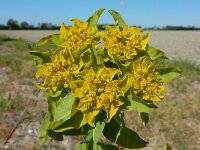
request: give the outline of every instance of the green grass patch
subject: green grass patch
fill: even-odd
[[[28,63],[26,62],[31,60],[31,56],[27,56],[13,55],[8,55],[6,56],[0,56],[0,67],[6,66],[10,67],[13,71],[19,72],[18,73],[22,71],[23,67],[22,69],[22,64],[24,63]]]
[[[11,98],[11,94],[9,94],[8,98],[6,98],[0,95],[0,109],[5,111],[12,110],[22,110],[23,107],[22,106],[18,99],[13,99]]]
[[[17,72],[18,73],[22,72],[23,69],[27,70],[27,68],[22,68],[27,66],[28,63],[28,67],[31,67],[35,68],[35,66],[33,65],[30,66],[30,60],[31,62],[33,61],[30,54],[28,52],[28,41],[27,41],[20,39],[14,39],[2,36],[0,36],[0,45],[2,45],[9,48],[8,49],[8,52],[5,51],[0,57],[0,67],[7,66],[11,68],[12,70]],[[28,68],[28,70],[32,70],[29,68]],[[11,51],[9,51],[10,48]]]
[[[2,36],[0,36],[0,45],[3,45],[10,48],[14,49],[18,51],[27,50],[28,47],[27,46],[28,41],[21,39],[13,39],[8,37]]]
[[[158,60],[154,63],[159,67],[174,67],[179,70],[182,71],[182,76],[187,78],[191,80],[199,80],[200,82],[200,66],[198,66],[198,65],[187,60]]]

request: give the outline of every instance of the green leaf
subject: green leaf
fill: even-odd
[[[164,52],[149,45],[147,47],[147,52],[151,59],[154,60],[158,58],[162,58],[167,59],[167,58]]]
[[[125,67],[124,67],[118,57],[119,56],[114,55],[113,58],[114,62],[118,67],[120,70],[124,70]]]
[[[87,123],[87,122],[84,117],[82,112],[80,111],[77,112],[77,113],[68,120],[58,127],[56,128],[54,128],[55,133],[56,132],[63,132],[67,130],[76,129],[78,129]]]
[[[33,45],[35,44],[29,43],[28,44],[28,50],[31,50],[29,51],[34,50],[34,49]]]
[[[57,133],[51,130],[48,130],[48,134],[53,140],[62,141],[63,141],[63,135],[59,133]]]
[[[103,63],[108,61],[109,59],[109,55],[108,55],[106,50],[104,49],[98,49],[96,50],[97,58],[97,63],[99,64],[103,64]]]
[[[160,68],[156,70],[159,72],[158,80],[159,79],[165,83],[167,83],[172,82],[170,81],[180,75],[181,72],[174,68],[170,67],[171,68]]]
[[[90,49],[91,51],[90,60],[86,63],[85,68],[88,68],[93,67],[94,70],[97,70],[98,65],[97,64],[97,55],[96,50],[94,46],[93,45]]]
[[[67,130],[63,132],[60,133],[63,135],[67,135],[67,136],[71,135],[69,136],[81,135],[82,133],[81,128],[77,129],[73,129]]]
[[[52,129],[53,129],[59,126],[72,117],[77,111],[75,107],[75,99],[73,94],[71,94],[73,93],[69,94],[62,98],[62,97],[58,100],[54,102],[55,101],[51,101],[49,104],[51,108],[50,111],[50,112],[52,115],[53,119],[51,123],[49,128]]]
[[[167,143],[166,148],[167,146],[167,150],[172,150],[171,146]]]
[[[60,46],[64,43],[63,42],[60,37],[60,34],[53,34],[51,38],[52,42],[57,46],[59,47]]]
[[[77,147],[76,150],[88,150],[87,145],[87,144],[83,142],[84,143],[80,143]]]
[[[97,143],[97,147],[96,150],[119,150],[119,148],[117,146],[105,144],[101,143]]]
[[[51,35],[44,37],[37,42],[36,44],[37,46],[52,45],[61,46],[63,42],[60,38],[60,34],[54,34],[52,35]]]
[[[102,119],[101,121],[97,121],[96,126],[94,128],[90,127],[86,127],[84,133],[85,140],[88,148],[93,148],[91,149],[96,150],[97,143],[100,139],[105,125],[105,123]]]
[[[93,144],[94,144],[93,148],[96,149],[96,145],[97,143],[100,139],[105,125],[105,122],[97,122],[95,127],[92,132],[93,136]]]
[[[95,150],[119,150],[119,148],[113,145],[104,144],[100,143],[97,143],[96,148]],[[80,143],[77,148],[76,150],[91,150],[87,148],[87,144],[83,142],[84,143]],[[93,150],[95,149],[90,149]]]
[[[59,91],[54,92],[50,91],[47,91],[46,94],[47,95],[49,99],[54,100],[54,98],[55,98],[59,99],[63,91],[61,90]]]
[[[42,145],[48,144],[49,140],[50,141],[48,137],[48,129],[50,122],[50,114],[46,114],[46,115],[43,120],[39,128],[39,134],[38,132],[39,136],[39,144]]]
[[[47,52],[33,51],[29,51],[29,52],[35,61],[37,65],[38,65],[51,62],[51,57],[50,59],[51,53],[52,52]]]
[[[140,138],[138,134],[134,131],[124,126],[125,125],[121,123],[122,121],[119,117],[115,115],[108,124],[106,124],[103,132],[104,136],[111,141],[114,142],[119,145],[125,147],[123,148],[128,148],[132,149],[137,148],[143,148],[147,146],[147,142]]]
[[[36,44],[36,46],[40,46],[49,45],[53,45],[54,44],[51,39],[52,37],[52,35],[48,35],[48,36],[41,38]]]
[[[101,137],[105,124],[105,122],[97,122],[95,128],[93,130],[93,138],[94,144],[95,146]]]
[[[127,107],[128,110],[132,110],[136,111],[140,113],[144,112],[146,113],[150,113],[156,109],[158,107],[152,103],[145,102],[145,101],[131,95],[131,94],[127,96],[129,97],[128,98],[129,102],[126,107]]]
[[[90,47],[91,46],[84,46],[86,47],[82,47],[72,53],[72,54],[75,58],[76,59],[80,60],[78,59],[80,59],[80,55],[87,51]]]
[[[100,17],[102,13],[105,9],[106,8],[101,8],[95,12],[92,16],[88,18],[87,23],[88,21],[89,26],[94,26],[96,31],[98,31],[98,29],[97,24]]]
[[[142,121],[144,126],[146,126],[149,121],[149,114],[144,112],[140,113]]]
[[[126,23],[119,13],[113,10],[109,10],[109,12],[113,17],[115,21],[117,26],[118,26],[122,29],[125,25],[126,27]]]

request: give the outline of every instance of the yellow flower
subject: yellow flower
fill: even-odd
[[[106,85],[104,90],[100,96],[103,107],[103,108],[107,114],[107,117],[106,122],[109,122],[111,119],[116,113],[121,105],[125,104],[124,103],[120,98],[120,96],[124,96],[124,94],[121,88],[119,86],[118,88],[119,81],[115,80],[117,81],[108,82]]]
[[[124,96],[124,94],[120,87],[117,85],[122,81],[118,80],[113,80],[113,79],[116,75],[121,73],[122,72],[117,69],[113,68],[106,68],[104,67],[99,69],[97,73],[96,74],[92,68],[88,69],[90,70],[85,70],[82,74],[83,78],[82,83],[81,85],[81,82],[77,82],[77,86],[73,89],[75,97],[79,99],[79,103],[77,107],[78,110],[82,111],[85,117],[85,118],[89,125],[94,126],[95,118],[99,113],[102,109],[107,113],[107,117],[106,122],[109,122],[111,118],[115,115],[119,108],[124,103],[120,100],[120,96]]]
[[[140,50],[145,50],[147,44],[150,36],[149,34],[141,34],[142,30],[138,28],[134,28],[126,26],[121,30],[120,29],[118,26],[110,27],[112,26],[106,26],[105,28],[105,32],[103,33],[104,45],[108,52],[108,55],[111,57],[115,55],[119,57],[122,61],[123,60],[133,59],[136,54],[137,56],[137,51]]]
[[[81,20],[75,19],[70,20],[74,23],[74,26],[70,27],[65,26],[64,23],[61,25],[60,32],[60,37],[63,41],[63,46],[72,52],[73,52],[80,49],[88,46],[93,45],[95,46],[99,44],[99,37],[97,31],[96,33],[93,27],[89,27],[87,22],[82,22]]]
[[[129,76],[129,81],[131,85],[134,95],[135,95],[145,100],[154,101],[159,101],[164,98],[165,92],[163,82],[157,79],[158,73],[159,72],[156,72],[155,68],[150,60],[149,60],[145,57],[140,58],[140,59],[133,63],[132,68],[133,69],[131,73],[127,76]]]
[[[86,120],[90,126],[94,126],[95,116],[98,115],[98,114],[101,109],[101,105],[99,96],[97,95],[95,83],[89,80],[89,79],[85,81],[84,80],[82,87],[76,90],[75,93],[75,97],[79,98],[80,100],[79,105],[78,103],[77,109],[83,112],[84,115]]]
[[[70,87],[70,83],[71,77],[75,74],[79,73],[79,70],[78,65],[74,64],[70,57],[65,54],[62,50],[57,50],[51,57],[51,63],[47,63],[39,66],[36,74],[36,78],[38,78],[43,75],[45,76],[45,79],[43,84],[37,84],[40,86],[38,86],[39,88],[49,90],[55,92],[59,90],[63,87],[67,88]]]

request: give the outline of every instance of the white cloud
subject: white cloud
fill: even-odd
[[[125,2],[124,1],[120,1],[120,6],[123,7],[125,6]]]

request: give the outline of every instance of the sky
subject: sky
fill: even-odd
[[[63,22],[68,25],[71,25],[70,20],[72,18],[78,18],[84,21],[94,13],[97,9],[102,8],[106,9],[99,21],[100,24],[107,23],[115,23],[111,16],[108,12],[109,9],[113,9],[119,12],[126,22],[130,25],[140,25],[143,27],[154,27],[152,26],[162,27],[167,25],[171,25],[192,26],[200,27],[200,0],[9,0],[0,0],[0,24],[5,24],[10,17],[20,22],[25,21],[32,25],[36,25],[42,22],[48,22],[56,25],[60,25]]]

